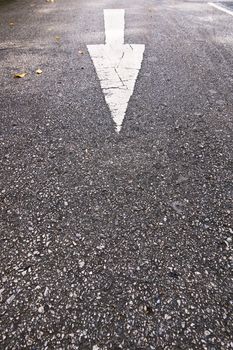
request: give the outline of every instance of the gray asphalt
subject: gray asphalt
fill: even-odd
[[[0,0],[0,181],[1,220],[0,227],[1,250],[0,255],[0,349],[60,350],[65,349],[90,350],[136,350],[189,349],[225,350],[233,348],[232,330],[232,135],[233,93],[233,17],[208,5],[207,1],[157,0],[55,0],[54,4],[41,0]],[[146,45],[143,63],[120,135],[116,132],[86,45],[104,43],[103,8],[124,8],[126,12],[125,42]],[[27,72],[26,78],[15,79],[14,74]],[[43,74],[34,73],[39,67]]]

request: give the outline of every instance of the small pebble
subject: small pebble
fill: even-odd
[[[43,312],[44,314],[44,308],[45,307],[41,306],[38,308],[38,312],[42,314]]]

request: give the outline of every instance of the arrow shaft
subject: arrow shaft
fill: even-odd
[[[105,32],[105,38],[106,44],[111,45],[117,46],[125,44],[124,43],[124,33],[125,23],[124,16],[125,12],[124,9],[113,9],[115,10],[109,9],[105,9],[104,12]]]

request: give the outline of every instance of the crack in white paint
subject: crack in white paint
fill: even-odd
[[[122,8],[117,10],[104,10],[105,32],[106,44],[96,45],[87,45],[91,57],[95,66],[105,98],[111,112],[112,117],[116,125],[117,133],[121,130],[122,125],[130,97],[133,93],[135,84],[141,65],[145,48],[145,45],[133,44],[124,44],[124,29],[125,23],[124,18],[125,12]]]

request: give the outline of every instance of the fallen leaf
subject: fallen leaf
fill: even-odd
[[[14,26],[16,24],[14,22],[10,22],[9,24],[10,26]]]
[[[56,41],[60,41],[60,36],[56,36],[55,39]]]
[[[14,75],[14,78],[23,78],[28,74],[26,73],[18,73]]]
[[[36,72],[38,74],[42,74],[42,70],[41,69],[37,69]]]
[[[54,3],[54,0],[47,0],[47,2]]]

